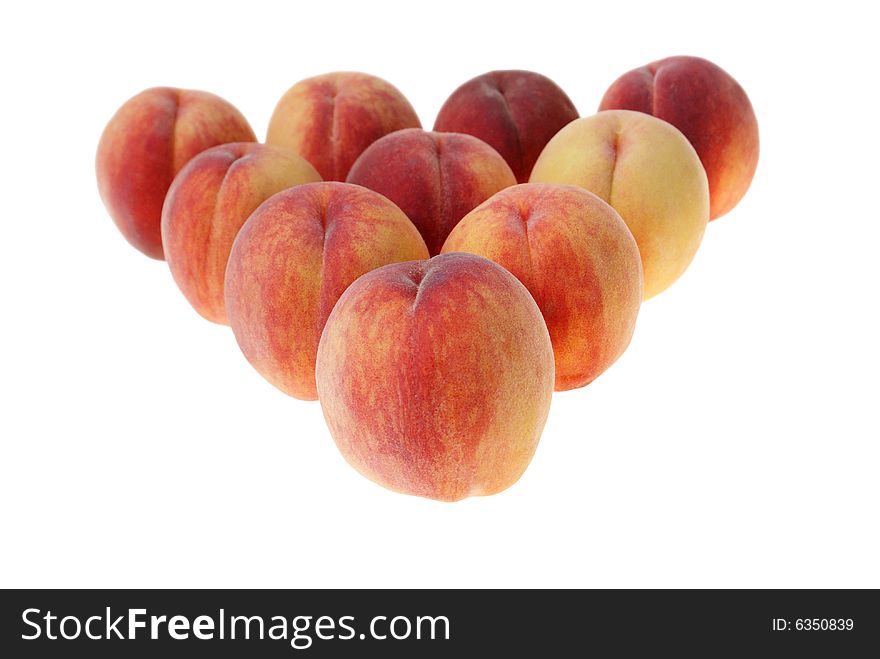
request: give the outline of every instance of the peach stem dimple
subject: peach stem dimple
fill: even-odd
[[[528,265],[528,282],[523,282],[528,288],[534,280],[534,268],[531,248],[529,234],[529,222],[534,216],[531,209],[522,204],[517,207],[517,211],[520,219],[523,232],[523,237]]]
[[[423,290],[426,288],[425,283],[429,278],[431,270],[421,263],[414,264],[414,269],[408,275],[410,280],[415,287],[416,291],[411,309],[413,312],[417,307]]]
[[[611,157],[610,170],[608,189],[608,196],[606,201],[610,204],[612,203],[612,198],[615,178],[618,158],[619,158],[620,138],[622,127],[619,124],[613,135],[613,141],[611,145]]]

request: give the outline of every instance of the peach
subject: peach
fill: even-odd
[[[520,70],[491,71],[476,77],[457,88],[440,109],[434,125],[434,131],[466,133],[480,138],[497,150],[508,163],[520,183],[528,181],[534,163],[547,142],[563,127],[578,117],[576,108],[564,91],[550,79],[538,73]]]
[[[289,150],[255,143],[233,143],[213,147],[196,156],[180,171],[169,189],[162,215],[162,234],[164,253],[175,282],[191,304],[203,317],[216,323],[227,324],[224,296],[224,280],[227,263],[235,237],[252,212],[264,201],[281,190],[304,183],[320,181],[319,175],[306,160]]]
[[[702,239],[709,216],[709,190],[705,171],[694,149],[681,132],[668,123],[644,113],[619,110],[603,112],[574,121],[557,134],[546,146],[532,172],[531,181],[580,185],[611,205],[625,221],[637,242],[642,259],[645,299],[650,298],[668,287],[683,273],[693,258]]]
[[[734,78],[712,62],[697,57],[677,56],[660,60],[624,74],[611,85],[601,102],[600,109],[625,109],[645,112],[671,123],[685,135],[694,147],[706,170],[710,192],[710,219],[716,219],[731,210],[746,193],[756,170],[759,153],[759,138],[757,121],[748,96]]]
[[[498,191],[516,183],[513,173],[502,157],[491,147],[477,138],[465,134],[428,132],[420,129],[405,129],[390,134],[376,141],[361,154],[349,173],[347,181],[365,186],[386,196],[401,208],[420,231],[432,256],[439,253],[448,234],[463,216]]]
[[[642,271],[639,250],[629,229],[614,209],[595,195],[577,186],[533,183],[518,185],[499,192],[466,216],[454,229],[443,247],[443,252],[469,252],[489,258],[504,267],[526,286],[540,308],[549,331],[555,358],[555,390],[566,390],[584,386],[608,368],[626,349],[632,336],[642,297]]]
[[[225,283],[226,307],[229,321],[242,352],[254,367],[271,383],[289,395],[303,400],[314,400],[317,396],[315,380],[315,359],[322,328],[336,301],[347,287],[361,275],[380,266],[401,261],[428,258],[427,248],[417,230],[400,209],[383,196],[360,186],[344,183],[328,182],[307,184],[284,190],[269,198],[248,219],[235,240],[227,267]]]
[[[156,260],[164,258],[160,225],[162,208],[166,193],[175,176],[191,158],[208,148],[222,143],[255,141],[256,137],[248,123],[238,110],[225,100],[206,92],[163,87],[145,90],[122,105],[107,125],[100,139],[96,157],[96,176],[100,195],[110,215],[125,238],[140,251]]]
[[[289,89],[277,104],[268,125],[267,143],[288,147],[310,161],[326,181],[344,181],[354,161],[370,144],[387,134],[400,129],[422,127],[414,110],[402,93],[389,83],[375,76],[353,72],[334,72],[302,80]]]
[[[496,493],[514,484],[531,461],[548,413],[554,382],[553,350],[540,311],[525,287],[503,268],[480,256],[459,253],[439,255],[429,260],[388,265],[362,276],[345,291],[328,318],[318,349],[316,371],[319,400],[331,434],[346,460],[367,477],[391,490],[446,501]]]

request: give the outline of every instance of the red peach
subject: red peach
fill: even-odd
[[[616,80],[606,92],[599,109],[624,109],[645,112],[671,123],[685,135],[694,147],[707,173],[710,192],[710,219],[716,219],[731,210],[746,193],[756,170],[759,154],[759,138],[757,121],[747,94],[733,77],[712,62],[697,57],[677,56],[660,60],[626,73]]]
[[[265,200],[281,190],[304,183],[320,181],[320,176],[305,159],[286,149],[254,143],[233,143],[213,147],[196,156],[178,174],[168,191],[162,217],[162,237],[165,256],[175,281],[193,307],[206,319],[223,324],[227,323],[224,299],[224,279],[228,259],[236,235],[251,213]]]
[[[389,83],[375,76],[353,72],[334,72],[302,80],[289,89],[277,104],[270,120],[266,142],[290,148],[310,161],[326,181],[344,181],[354,161],[374,141],[396,130],[421,127],[415,111],[402,93]]]
[[[391,490],[446,501],[499,492],[517,481],[532,458],[548,413],[554,381],[552,346],[541,313],[527,290],[507,271],[481,256],[460,254],[443,254],[429,260],[388,265],[362,276],[345,291],[328,318],[318,349],[316,369],[319,399],[332,436],[346,460],[365,476]]]
[[[527,182],[534,164],[545,145],[560,129],[579,116],[576,108],[564,91],[550,79],[538,73],[520,70],[491,71],[476,77],[457,88],[440,109],[434,125],[434,131],[466,133],[480,138],[497,150],[508,163],[520,183]]]
[[[463,216],[498,191],[516,183],[513,173],[502,157],[491,147],[477,138],[465,134],[428,132],[420,129],[405,129],[390,134],[376,141],[361,154],[349,173],[347,181],[365,186],[386,196],[401,208],[420,231],[432,255],[438,254],[448,234]]]
[[[492,259],[516,276],[531,293],[542,312],[550,334],[555,358],[555,387],[557,391],[581,387],[591,382],[614,362],[628,346],[633,333],[642,297],[642,271],[639,250],[629,229],[614,209],[595,195],[576,185],[520,184],[499,192],[466,216],[451,233],[443,248],[443,252],[470,252]]]
[[[114,115],[101,136],[96,155],[96,171],[99,193],[110,215],[125,238],[140,251],[153,258],[163,259],[163,252],[160,225],[162,208],[166,193],[174,177],[191,158],[208,148],[223,143],[256,141],[255,137],[248,123],[238,110],[222,98],[206,92],[163,87],[148,89],[128,100]]]
[[[248,219],[236,238],[227,266],[225,283],[226,307],[229,321],[242,352],[251,363],[269,382],[290,395],[305,400],[314,400],[317,396],[315,381],[315,358],[322,329],[336,301],[347,287],[362,274],[389,263],[428,258],[427,248],[417,230],[400,209],[382,195],[357,185],[330,182],[305,184],[278,193],[267,200]]]

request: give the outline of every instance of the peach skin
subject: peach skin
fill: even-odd
[[[476,77],[457,88],[440,109],[434,125],[434,131],[466,133],[482,139],[499,152],[509,164],[519,183],[527,182],[536,159],[546,144],[559,130],[579,116],[573,103],[561,88],[548,78],[535,72],[519,70],[491,71]]]
[[[162,234],[164,253],[175,282],[191,304],[203,317],[216,323],[227,324],[224,297],[224,281],[227,262],[236,235],[251,213],[264,201],[277,192],[299,184],[320,181],[319,175],[306,160],[289,150],[255,143],[233,143],[213,147],[196,156],[179,173],[169,189],[162,215]]]
[[[461,218],[496,192],[517,183],[513,173],[502,157],[491,147],[477,138],[465,134],[428,132],[420,129],[405,129],[390,134],[374,142],[356,161],[347,178],[348,182],[362,185],[383,194],[400,207],[420,231],[432,255],[438,254],[448,234]]]
[[[626,349],[632,336],[642,297],[642,271],[639,250],[629,229],[614,209],[595,195],[577,186],[534,183],[518,185],[499,192],[466,216],[452,232],[443,248],[443,252],[468,252],[484,256],[503,266],[526,286],[541,310],[551,338],[555,360],[555,390],[560,391],[585,386],[608,368]]]
[[[660,60],[626,73],[616,80],[606,92],[599,109],[625,109],[645,112],[671,123],[683,133],[694,147],[707,173],[710,195],[710,219],[716,219],[731,210],[746,193],[756,170],[759,154],[759,137],[757,121],[749,98],[737,81],[717,65],[699,57],[677,56]]]
[[[175,176],[191,158],[210,147],[229,142],[251,142],[257,140],[248,123],[238,110],[225,100],[206,92],[163,87],[148,89],[128,100],[116,113],[107,125],[100,139],[96,157],[96,176],[100,195],[110,215],[123,235],[135,248],[155,259],[163,259],[160,223],[165,195]]]
[[[557,134],[547,145],[536,163],[531,178],[532,182],[575,184],[593,192],[617,211],[632,232],[640,250],[644,281],[644,300],[664,290],[680,277],[692,260],[702,239],[709,216],[709,190],[705,171],[694,149],[681,132],[668,123],[644,113],[618,110],[604,112],[574,121]]]
[[[326,181],[344,181],[354,161],[372,143],[385,135],[400,129],[422,127],[414,110],[402,93],[389,83],[377,77],[362,73],[350,72],[334,72],[302,80],[289,89],[278,103],[270,119],[266,142],[291,148],[312,163]]]
[[[225,289],[227,314],[237,341],[246,358],[268,381],[289,395],[304,400],[314,400],[317,396],[315,380],[315,358],[322,329],[337,299],[353,281],[366,272],[390,263],[428,258],[427,248],[417,230],[400,209],[383,196],[360,186],[334,182],[301,185],[278,193],[259,206],[245,223],[235,240],[226,270]]]
[[[525,470],[535,450],[548,413],[554,382],[553,355],[549,335],[536,303],[518,280],[497,264],[477,255],[456,253],[439,255],[431,259],[384,266],[361,277],[344,292],[327,320],[318,350],[316,372],[319,398],[330,432],[345,459],[366,477],[394,491],[446,501],[496,493],[512,485]]]

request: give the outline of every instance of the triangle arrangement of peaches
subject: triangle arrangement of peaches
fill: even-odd
[[[682,275],[697,251],[707,224],[732,209],[746,192],[757,166],[759,143],[756,118],[743,88],[715,63],[678,55],[626,72],[607,89],[596,114],[581,118],[567,94],[547,76],[525,70],[494,71],[473,78],[455,90],[440,109],[432,132],[423,130],[415,110],[399,90],[379,77],[355,72],[335,72],[302,80],[284,93],[271,118],[265,143],[259,143],[244,116],[228,102],[208,92],[152,87],[125,102],[106,126],[97,150],[96,171],[100,197],[125,239],[149,257],[166,260],[178,287],[199,315],[231,327],[244,356],[265,379],[292,397],[320,402],[329,430],[344,458],[360,473],[391,490],[446,501],[496,493],[512,485],[527,468],[543,431],[553,392],[585,387],[614,363],[630,343],[641,302],[663,291]]]

